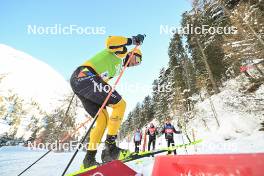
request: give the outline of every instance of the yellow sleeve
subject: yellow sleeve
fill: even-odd
[[[121,36],[109,36],[106,40],[106,47],[108,50],[109,51],[116,54],[119,58],[124,58],[126,56],[127,52],[127,50],[126,45],[130,45],[132,44],[132,40],[129,38],[128,38]]]

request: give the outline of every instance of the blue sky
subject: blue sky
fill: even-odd
[[[73,1],[61,0],[53,1],[49,0],[43,1],[26,0],[20,1],[8,0],[0,0],[0,43],[6,44],[15,48],[23,51],[45,62],[60,73],[68,80],[76,67],[95,54],[104,48],[104,42],[107,36],[112,35],[121,35],[129,37],[140,33],[148,35],[147,36],[141,48],[143,53],[143,63],[138,67],[128,69],[121,81],[122,83],[135,84],[149,86],[158,75],[160,69],[168,64],[168,57],[167,53],[169,42],[171,36],[167,34],[160,34],[160,25],[180,26],[181,14],[191,8],[188,0],[171,0],[163,1],[139,0],[127,1],[115,0],[109,1],[105,0],[99,1],[91,1],[85,0]],[[76,25],[83,27],[105,27],[105,34],[101,35],[38,35],[28,34],[27,25],[48,26],[52,26],[58,24],[63,26]],[[148,91],[131,91],[119,90],[128,104],[128,111],[132,109],[138,101],[142,101]]]

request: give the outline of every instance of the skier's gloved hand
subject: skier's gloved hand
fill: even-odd
[[[139,34],[136,36],[132,36],[132,44],[135,45],[141,45],[143,43],[144,39],[146,36],[145,34],[141,35],[143,34]]]

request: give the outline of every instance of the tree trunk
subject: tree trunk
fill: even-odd
[[[210,105],[214,115],[214,117],[216,120],[218,127],[220,127],[220,125],[217,115],[213,102],[211,101],[211,97],[209,97],[209,99]]]
[[[207,58],[202,47],[200,42],[198,38],[196,38],[197,42],[197,43],[202,54],[202,58],[205,64],[205,66],[209,76],[209,78],[213,87],[215,93],[219,93],[220,92],[218,87],[215,81],[210,67],[207,61]]]

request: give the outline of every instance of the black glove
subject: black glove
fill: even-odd
[[[140,34],[136,35],[138,36],[132,36],[132,44],[135,45],[141,45],[143,42],[145,37],[146,37],[145,33],[144,35]]]

